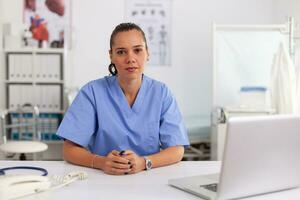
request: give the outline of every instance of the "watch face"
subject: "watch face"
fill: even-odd
[[[146,169],[151,169],[152,168],[152,164],[151,160],[146,160]]]

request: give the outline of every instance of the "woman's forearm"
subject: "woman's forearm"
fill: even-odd
[[[66,140],[64,142],[63,148],[63,152],[64,160],[65,160],[71,163],[87,167],[95,168],[99,168],[100,169],[102,157],[91,153],[91,152],[80,146],[70,141]],[[97,163],[96,165],[96,161],[97,159]]]
[[[163,150],[156,154],[149,156],[148,157],[152,162],[152,168],[164,166],[176,163],[182,160],[184,152],[184,147],[182,146],[174,146]]]

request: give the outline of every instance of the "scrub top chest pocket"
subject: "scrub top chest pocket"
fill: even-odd
[[[147,135],[145,139],[145,144],[143,145],[148,146],[145,148],[153,149],[153,153],[155,150],[155,152],[159,150],[160,146],[159,135],[159,122],[154,121],[152,122],[148,122],[146,125],[145,135],[146,133]]]

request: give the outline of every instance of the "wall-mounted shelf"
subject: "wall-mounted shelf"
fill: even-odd
[[[19,49],[4,49],[4,52],[7,53],[64,53],[65,51],[65,49],[59,48],[23,48]]]
[[[62,145],[63,141],[56,136],[56,131],[64,113],[64,71],[65,49],[49,49],[25,48],[23,49],[4,49],[5,65],[6,72],[5,75],[6,109],[8,110],[8,122],[11,124],[17,124],[25,121],[30,122],[34,120],[32,115],[24,113],[21,115],[18,114],[24,105],[28,105],[37,106],[40,114],[37,119],[37,130],[41,136],[40,140],[50,145],[49,150],[45,153],[46,157],[42,159],[61,159],[62,155],[57,152],[51,153],[51,146],[56,149],[59,148],[52,145]],[[13,128],[8,131],[8,139],[12,140],[16,140],[33,137],[34,129],[26,128]]]

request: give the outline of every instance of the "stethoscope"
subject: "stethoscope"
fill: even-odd
[[[42,172],[41,176],[46,176],[48,175],[48,171],[46,169],[38,167],[26,166],[15,166],[17,167],[13,167],[1,168],[0,171],[0,176],[3,175],[5,175],[5,171],[12,170],[25,169],[30,170],[34,170]]]

